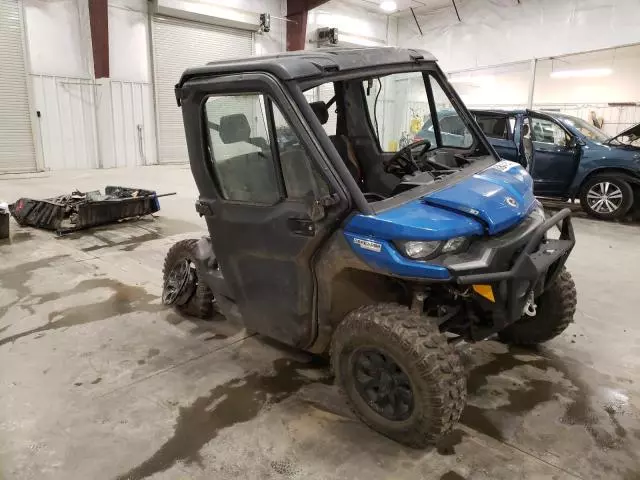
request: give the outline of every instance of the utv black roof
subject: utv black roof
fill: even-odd
[[[435,57],[430,53],[423,50],[388,47],[364,47],[360,48],[332,48],[287,52],[269,56],[253,57],[226,61],[212,62],[204,66],[186,69],[175,88],[179,88],[187,81],[196,77],[249,72],[267,72],[283,80],[306,79],[323,76],[330,73],[345,72],[366,68],[435,61]]]

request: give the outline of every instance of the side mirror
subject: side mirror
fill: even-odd
[[[574,149],[581,145],[581,143],[576,137],[572,136],[568,138],[566,143],[565,146],[570,149]]]

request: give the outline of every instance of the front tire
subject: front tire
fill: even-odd
[[[331,349],[332,366],[337,381],[355,415],[371,428],[400,443],[416,448],[423,448],[436,442],[451,431],[458,421],[466,402],[466,381],[463,367],[458,355],[439,331],[438,327],[417,313],[397,304],[378,304],[361,307],[348,314],[334,332]]]
[[[194,274],[196,284],[193,293],[187,301],[181,305],[175,305],[177,310],[186,315],[203,319],[209,319],[213,316],[214,308],[213,309],[214,295],[208,286],[199,280],[199,274],[197,265],[194,261],[198,240],[194,239],[190,239],[180,241],[173,245],[170,249],[165,258],[163,269],[163,282],[166,285],[169,276],[175,267],[182,262],[187,261]]]
[[[606,220],[612,220],[622,218],[629,210],[633,204],[634,200],[634,192],[630,185],[620,176],[613,174],[601,174],[590,178],[584,185],[581,191],[580,198],[580,204],[587,214],[595,218]]]
[[[536,299],[537,307],[536,315],[532,317],[524,315],[521,319],[510,325],[499,333],[499,338],[502,342],[515,345],[530,346],[545,342],[561,334],[573,321],[577,303],[577,294],[575,284],[569,272],[564,267],[553,284],[547,288],[540,297]]]

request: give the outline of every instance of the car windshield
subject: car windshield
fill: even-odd
[[[570,116],[558,116],[558,119],[563,123],[568,126],[575,128],[588,138],[597,142],[601,142],[602,143],[608,140],[609,136],[599,129],[585,121],[579,118]]]

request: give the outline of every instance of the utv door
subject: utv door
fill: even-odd
[[[334,179],[319,173],[328,169],[320,167],[325,160],[311,139],[308,128],[278,83],[266,74],[246,74],[241,77],[235,76],[196,82],[191,93],[189,83],[184,88],[183,112],[192,168],[200,192],[199,209],[206,219],[214,251],[228,289],[229,300],[236,302],[247,328],[294,346],[306,346],[314,338],[315,286],[312,257],[331,232],[331,227],[347,208],[347,197]],[[328,198],[334,201],[328,209],[321,206],[321,201]]]
[[[580,146],[572,135],[551,117],[537,113],[529,113],[529,123],[531,130],[531,137],[533,145],[533,156],[530,172],[534,180],[534,191],[536,195],[562,196],[566,195],[567,191],[573,180],[580,160],[581,150]]]

